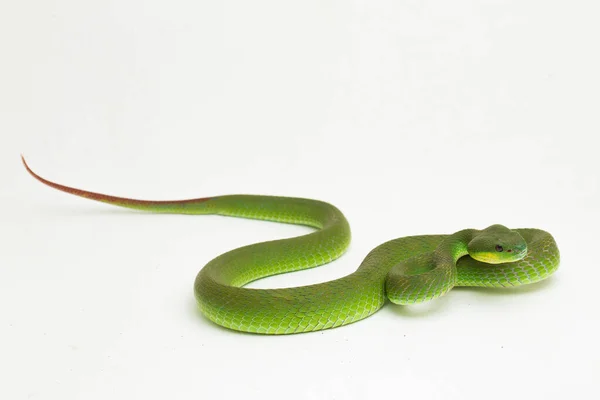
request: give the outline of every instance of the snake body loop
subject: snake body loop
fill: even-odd
[[[176,201],[145,201],[112,196],[81,190],[51,182],[34,173],[23,161],[30,174],[45,184],[68,193],[118,206],[161,213],[212,214],[266,220],[316,227],[314,232],[297,237],[253,244],[232,250],[213,259],[198,273],[194,285],[194,293],[201,311],[213,322],[234,330],[265,334],[286,334],[321,330],[345,325],[368,317],[381,308],[387,299],[396,304],[406,305],[431,300],[443,295],[455,286],[506,287],[532,283],[548,278],[559,266],[559,252],[555,241],[549,233],[536,229],[509,229],[496,224],[483,230],[467,229],[448,235],[425,235],[404,237],[386,242],[372,250],[354,273],[332,281],[307,286],[278,289],[251,289],[242,287],[255,280],[274,275],[323,265],[341,256],[349,245],[351,236],[349,224],[341,212],[331,204],[311,199],[248,195],[232,195]]]

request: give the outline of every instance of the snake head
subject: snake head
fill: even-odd
[[[524,258],[527,254],[527,244],[525,240],[519,233],[501,225],[493,225],[478,232],[467,245],[467,249],[469,254],[473,259],[490,264],[498,264],[518,261]]]

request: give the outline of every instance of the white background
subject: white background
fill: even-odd
[[[4,1],[0,7],[0,243],[0,399],[212,399],[231,398],[290,399],[417,398],[422,399],[599,398],[598,260],[600,203],[598,148],[600,93],[597,8],[594,1],[168,1],[63,1]],[[369,319],[335,330],[283,337],[240,334],[214,325],[197,312],[191,288],[197,271],[214,256],[244,244],[306,233],[308,228],[211,216],[152,215],[113,208],[50,190],[27,176],[18,159],[22,151],[39,174],[66,184],[117,195],[153,199],[176,199],[234,193],[276,194],[324,199],[343,209],[353,228],[353,245],[343,258],[328,266],[253,283],[253,287],[293,286],[329,280],[353,271],[370,249],[391,238],[415,234],[442,233],[500,223],[513,227],[537,227],[552,232],[561,248],[562,268],[547,282],[515,290],[459,289],[425,306],[402,308],[389,305]]]

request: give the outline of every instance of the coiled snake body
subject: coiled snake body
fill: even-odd
[[[234,330],[266,334],[285,334],[314,331],[337,327],[363,319],[379,310],[388,299],[394,303],[404,305],[431,300],[445,294],[454,286],[508,287],[532,283],[548,278],[559,266],[559,252],[553,237],[547,232],[536,229],[509,229],[500,225],[493,225],[483,230],[467,229],[448,235],[427,235],[404,237],[389,241],[372,250],[354,273],[332,281],[307,286],[278,289],[251,289],[242,287],[252,281],[272,275],[314,267],[328,263],[342,255],[350,243],[350,227],[343,214],[331,204],[311,199],[249,195],[232,195],[176,201],[144,201],[106,195],[72,188],[49,181],[34,173],[22,159],[26,169],[38,180],[52,187],[75,195],[119,206],[160,213],[213,214],[273,221],[310,226],[318,230],[303,236],[254,244],[232,250],[213,259],[198,273],[194,285],[194,294],[203,313],[215,323]]]

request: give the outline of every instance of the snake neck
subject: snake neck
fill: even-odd
[[[462,257],[468,254],[467,247],[476,231],[469,229],[457,232],[444,238],[432,252],[418,256],[412,257],[395,265],[388,273],[385,283],[385,291],[389,300],[396,304],[407,305],[430,300],[441,296],[448,292],[457,283],[457,261]]]
[[[433,260],[435,265],[450,264],[454,267],[460,258],[468,254],[468,244],[478,231],[473,229],[464,229],[466,230],[459,231],[445,238],[433,252]]]

